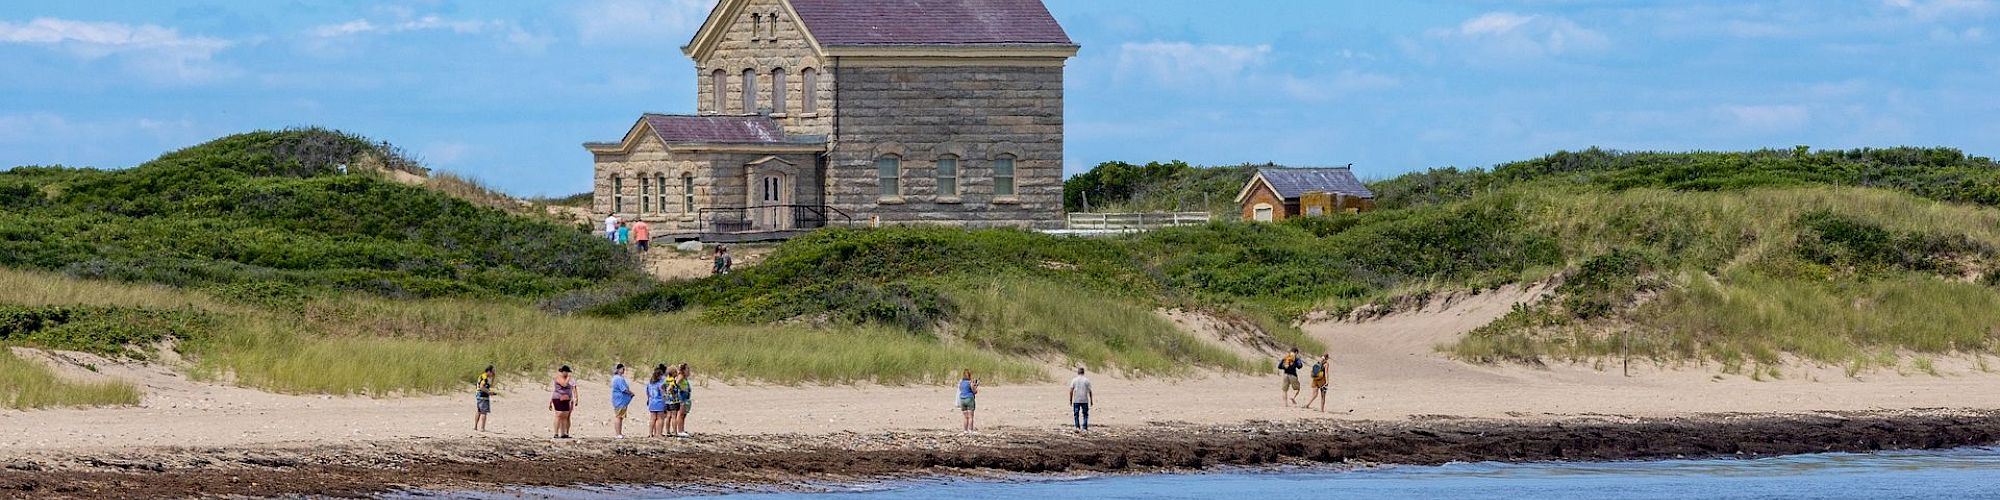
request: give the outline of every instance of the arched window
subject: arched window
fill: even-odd
[[[774,12],[768,15],[769,24],[768,33],[768,38],[774,42],[777,38],[776,31],[778,28],[778,14]]]
[[[1011,196],[1015,195],[1016,180],[1015,157],[1011,155],[1002,155],[995,159],[992,168],[994,196]]]
[[[1259,203],[1253,206],[1253,220],[1260,222],[1271,222],[1274,218],[1274,207],[1266,203]]]
[[[742,88],[742,110],[743,114],[756,114],[758,111],[757,100],[758,84],[757,72],[753,69],[745,69],[742,74],[743,79]]]
[[[751,37],[752,41],[758,40],[764,32],[763,22],[763,16],[760,14],[752,14],[753,26]]]
[[[613,204],[612,211],[614,214],[623,212],[623,202],[624,198],[623,194],[623,178],[613,173],[611,177],[612,191],[612,198]]]
[[[696,213],[695,190],[695,181],[693,173],[682,173],[683,212],[690,215]]]
[[[771,75],[772,79],[771,92],[772,112],[775,114],[784,114],[788,112],[787,107],[787,97],[788,91],[786,83],[786,71],[782,68],[777,68],[772,70]]]
[[[711,74],[712,114],[725,114],[727,87],[727,75],[725,71],[721,69],[714,69]]]
[[[640,188],[639,195],[641,203],[640,213],[647,213],[651,212],[652,192],[652,187],[651,178],[642,174],[639,177]]]
[[[900,196],[900,177],[901,173],[900,158],[893,155],[886,155],[876,159],[876,167],[878,171],[879,189],[879,197],[891,197]]]
[[[669,185],[667,176],[663,174],[656,174],[655,179],[655,185],[657,186],[658,204],[660,212],[664,213],[670,210],[670,206],[667,186]]]
[[[815,68],[805,68],[802,72],[802,82],[801,113],[815,114],[819,112],[817,103],[818,73]]]
[[[942,197],[955,197],[959,195],[958,183],[959,161],[958,157],[951,155],[947,155],[937,159],[936,172],[936,195]]]

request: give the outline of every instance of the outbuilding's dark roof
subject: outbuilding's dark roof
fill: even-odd
[[[1298,198],[1308,192],[1326,192],[1366,198],[1374,198],[1375,194],[1356,178],[1350,168],[1259,168],[1258,173],[1280,197],[1288,200]]]
[[[869,45],[1049,44],[1072,45],[1071,41],[1041,0],[791,0],[794,10],[817,41],[826,46]]]
[[[786,138],[782,128],[771,118],[764,116],[702,116],[647,114],[642,118],[663,142],[670,144],[684,143],[751,144],[785,143]]]

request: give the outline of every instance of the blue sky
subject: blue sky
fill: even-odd
[[[1378,1],[1048,0],[1049,7],[1083,48],[1068,70],[1068,169],[1072,174],[1102,161],[1185,160],[1200,164],[1255,162],[1355,166],[1371,179],[1434,166],[1482,166],[1588,146],[1652,150],[1943,145],[1986,156],[2000,152],[2000,0],[1586,1]],[[344,129],[402,145],[436,168],[474,176],[518,195],[567,194],[588,189],[589,158],[579,143],[618,138],[641,112],[691,112],[694,106],[692,65],[678,50],[705,16],[712,0],[105,1],[5,2],[0,13],[0,165],[129,166],[174,149],[237,131],[315,125]]]

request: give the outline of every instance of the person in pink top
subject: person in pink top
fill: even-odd
[[[649,247],[650,234],[649,227],[643,220],[632,222],[631,229],[631,237],[636,243],[636,247],[637,251],[642,253],[648,251]]]

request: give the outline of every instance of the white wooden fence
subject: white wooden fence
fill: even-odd
[[[1201,225],[1206,224],[1212,220],[1212,214],[1208,212],[1155,212],[1151,213],[1071,213],[1067,215],[1066,229],[1089,231],[1151,230],[1166,227]]]

